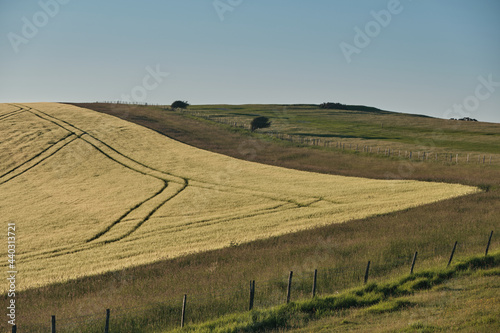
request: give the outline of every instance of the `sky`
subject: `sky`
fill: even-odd
[[[69,102],[122,101],[167,104],[183,99],[191,104],[315,104],[326,102],[368,105],[387,110],[446,118],[472,117],[481,121],[500,122],[500,0],[196,0],[38,0],[0,0],[0,102]]]

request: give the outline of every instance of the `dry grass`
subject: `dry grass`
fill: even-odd
[[[476,192],[477,188],[452,184],[420,182],[405,180],[381,180],[327,175],[286,169],[243,161],[188,146],[131,123],[84,109],[55,103],[39,103],[22,106],[26,111],[11,116],[1,122],[8,121],[12,129],[4,142],[13,150],[12,145],[22,145],[31,149],[29,153],[16,150],[0,163],[3,169],[18,167],[14,178],[12,173],[1,177],[0,208],[2,222],[15,221],[18,231],[18,270],[23,273],[19,289],[26,289],[183,255],[190,253],[210,250],[305,229],[377,215]],[[2,106],[6,113],[17,108]]]

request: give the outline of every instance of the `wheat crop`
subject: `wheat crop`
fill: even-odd
[[[54,103],[34,103],[30,104],[0,104],[0,220],[5,227],[10,222],[16,223],[17,243],[17,267],[21,290],[146,263],[201,251],[206,251],[328,224],[347,221],[409,208],[479,191],[474,187],[452,184],[403,180],[379,180],[329,175],[294,170],[244,161],[192,147],[120,119],[78,107]]]

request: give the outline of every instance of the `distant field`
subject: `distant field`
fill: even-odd
[[[26,289],[187,254],[209,250],[329,224],[342,222],[405,209],[450,198],[478,192],[477,188],[463,185],[405,180],[382,180],[328,175],[282,168],[245,161],[192,147],[120,119],[77,107],[53,103],[0,105],[0,132],[6,134],[0,143],[0,217],[2,223],[15,222],[19,241],[17,263],[22,279],[19,289]]]
[[[452,153],[494,154],[497,159],[500,153],[498,124],[491,123],[455,121],[416,115],[384,111],[373,108],[362,107],[358,110],[344,110],[322,109],[315,105],[194,105],[182,113],[202,117],[208,117],[213,120],[249,128],[251,120],[257,116],[268,116],[272,122],[271,128],[260,131],[277,133],[312,139],[320,139],[324,141],[341,142],[345,144],[385,148],[405,151],[441,153],[445,152]]]

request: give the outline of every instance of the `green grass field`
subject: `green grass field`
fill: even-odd
[[[187,111],[180,111],[188,115],[209,119],[230,124],[234,123],[249,128],[251,120],[257,116],[268,116],[272,122],[272,127],[260,131],[277,133],[312,139],[317,139],[354,145],[358,144],[360,148],[368,145],[374,148],[427,152],[431,153],[442,152],[466,154],[495,154],[496,159],[500,154],[498,124],[454,121],[415,115],[391,112],[375,109],[370,109],[358,111],[350,110],[344,110],[322,109],[315,105],[198,105],[190,107]]]
[[[159,317],[165,299],[179,300],[183,292],[191,295],[212,293],[222,286],[236,291],[228,296],[226,303],[213,312],[214,300],[199,301],[197,306],[205,311],[189,320],[202,320],[218,314],[227,313],[242,302],[237,294],[249,279],[281,281],[289,269],[306,273],[315,268],[327,270],[331,268],[360,267],[369,260],[376,262],[374,278],[399,275],[416,248],[420,250],[422,267],[431,266],[445,257],[455,240],[460,240],[459,253],[472,254],[484,247],[486,234],[498,226],[498,166],[415,162],[303,147],[269,138],[265,135],[197,119],[152,107],[129,107],[121,110],[101,105],[100,110],[132,120],[190,145],[184,145],[126,122],[87,111],[69,112],[68,105],[38,104],[32,111],[50,134],[50,139],[31,147],[37,158],[51,157],[31,168],[29,154],[16,154],[19,176],[1,186],[9,186],[9,193],[19,193],[13,184],[31,190],[23,194],[34,209],[50,217],[50,222],[33,218],[33,211],[16,209],[22,203],[4,194],[2,209],[16,218],[31,220],[30,241],[19,247],[21,261],[25,254],[26,274],[19,300],[29,317],[21,317],[35,332],[41,330],[52,312],[64,319],[101,313],[104,308],[125,309],[140,305],[141,310],[122,320],[148,323],[145,331],[154,331],[163,325]],[[490,132],[498,133],[498,128],[486,123],[477,139],[479,146],[490,139]],[[435,202],[452,196],[439,192],[444,188],[465,190],[476,194]],[[256,162],[308,171],[314,174],[239,161],[206,150]],[[43,203],[48,201],[71,210],[45,211]],[[19,125],[14,134],[24,130],[12,113],[8,127]],[[325,173],[380,179],[375,180],[319,175]],[[483,192],[450,183],[480,186]],[[399,180],[393,178],[432,181],[423,183]],[[15,112],[15,108],[6,105],[4,113]],[[335,281],[349,287],[348,278]],[[41,173],[30,177],[30,170]],[[76,220],[74,226],[63,221]],[[416,208],[419,203],[432,203]],[[41,243],[50,245],[40,250]],[[83,177],[85,186],[78,186]],[[424,194],[417,194],[420,185]]]

